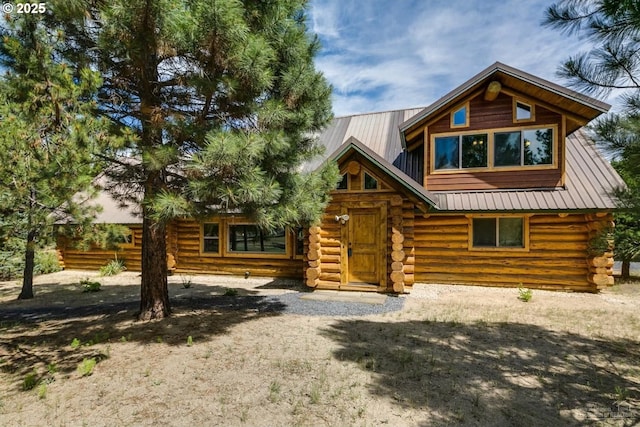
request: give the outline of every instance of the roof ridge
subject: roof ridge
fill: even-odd
[[[340,116],[335,116],[334,119],[342,119],[360,116],[363,116],[379,114],[384,114],[400,112],[404,112],[410,110],[422,110],[427,107],[421,106],[415,106],[417,107],[405,108],[393,109],[389,110],[377,111],[361,113],[352,114]]]

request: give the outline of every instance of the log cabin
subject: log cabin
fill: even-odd
[[[218,216],[203,222],[188,218],[177,219],[168,227],[167,252],[170,271],[180,274],[203,273],[298,277],[311,288],[402,293],[409,292],[415,282],[515,287],[594,292],[613,284],[613,254],[605,236],[611,230],[616,202],[612,192],[625,184],[596,148],[583,127],[610,108],[608,104],[497,62],[427,107],[339,117],[318,136],[327,153],[305,166],[309,171],[327,161],[338,163],[342,177],[319,224],[305,228],[262,231],[240,214]],[[140,269],[141,218],[103,194],[101,202],[105,209],[96,221],[126,224],[132,232],[122,246],[119,258],[125,258],[128,270]],[[69,242],[59,240],[60,263],[66,268],[98,268],[114,257],[111,251],[73,249]]]

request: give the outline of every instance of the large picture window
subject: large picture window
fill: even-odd
[[[284,228],[279,228],[270,232],[263,231],[256,224],[235,224],[228,227],[228,251],[234,253],[244,253],[248,252],[255,253],[286,254],[286,234]]]
[[[472,219],[472,244],[473,248],[525,248],[525,219],[522,217],[509,217],[487,218],[481,217]]]
[[[553,160],[553,130],[548,128],[508,132],[501,132],[495,133],[494,140],[494,166],[500,166],[542,165],[552,164]]]
[[[439,137],[435,137],[435,169],[440,170],[466,168],[474,168],[487,167],[487,155],[488,139],[487,134],[470,134],[466,135],[462,135]]]
[[[547,166],[554,165],[556,146],[556,127],[535,128],[531,127],[511,130],[499,130],[487,133],[474,133],[468,132],[457,135],[447,134],[440,136],[435,134],[432,139],[433,171],[451,171],[467,169],[497,169],[507,167]]]

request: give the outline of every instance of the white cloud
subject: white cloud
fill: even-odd
[[[496,61],[502,62],[543,78],[562,84],[554,74],[562,62],[582,48],[577,38],[569,39],[558,31],[540,26],[544,11],[554,1],[544,0],[486,0],[481,3],[464,0],[396,0],[312,0],[311,29],[320,35],[325,48],[315,63],[334,86],[334,113],[341,115],[428,105]]]

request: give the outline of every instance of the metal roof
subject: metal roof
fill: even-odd
[[[412,128],[443,110],[458,102],[491,80],[500,81],[504,86],[509,87],[535,98],[543,99],[553,105],[565,109],[582,118],[582,123],[573,125],[569,133],[609,110],[611,105],[546,80],[498,62],[496,62],[419,112],[413,115],[399,125],[403,145],[405,144],[404,134]]]
[[[439,192],[429,191],[430,198],[434,196],[438,211],[472,212],[487,211],[567,211],[578,210],[583,211],[613,209],[617,206],[611,194],[616,188],[623,187],[624,183],[612,167],[600,154],[584,130],[579,130],[567,137],[565,175],[565,186],[561,188]],[[326,153],[335,153],[349,138],[355,138],[370,151],[402,171],[405,179],[410,179],[421,185],[422,165],[416,166],[418,155],[411,162],[401,161],[408,153],[402,149],[398,131],[394,132],[389,131],[397,121],[418,113],[422,109],[409,109],[335,118],[333,122],[319,137],[319,142],[326,147]],[[327,158],[326,154],[312,163],[314,168]],[[416,177],[415,168],[419,168],[420,174]]]
[[[384,171],[386,175],[392,178],[411,193],[429,206],[437,207],[435,194],[426,190],[422,185],[418,183],[399,169],[352,136],[328,158],[329,161],[334,160],[338,161],[352,150],[359,153]]]

